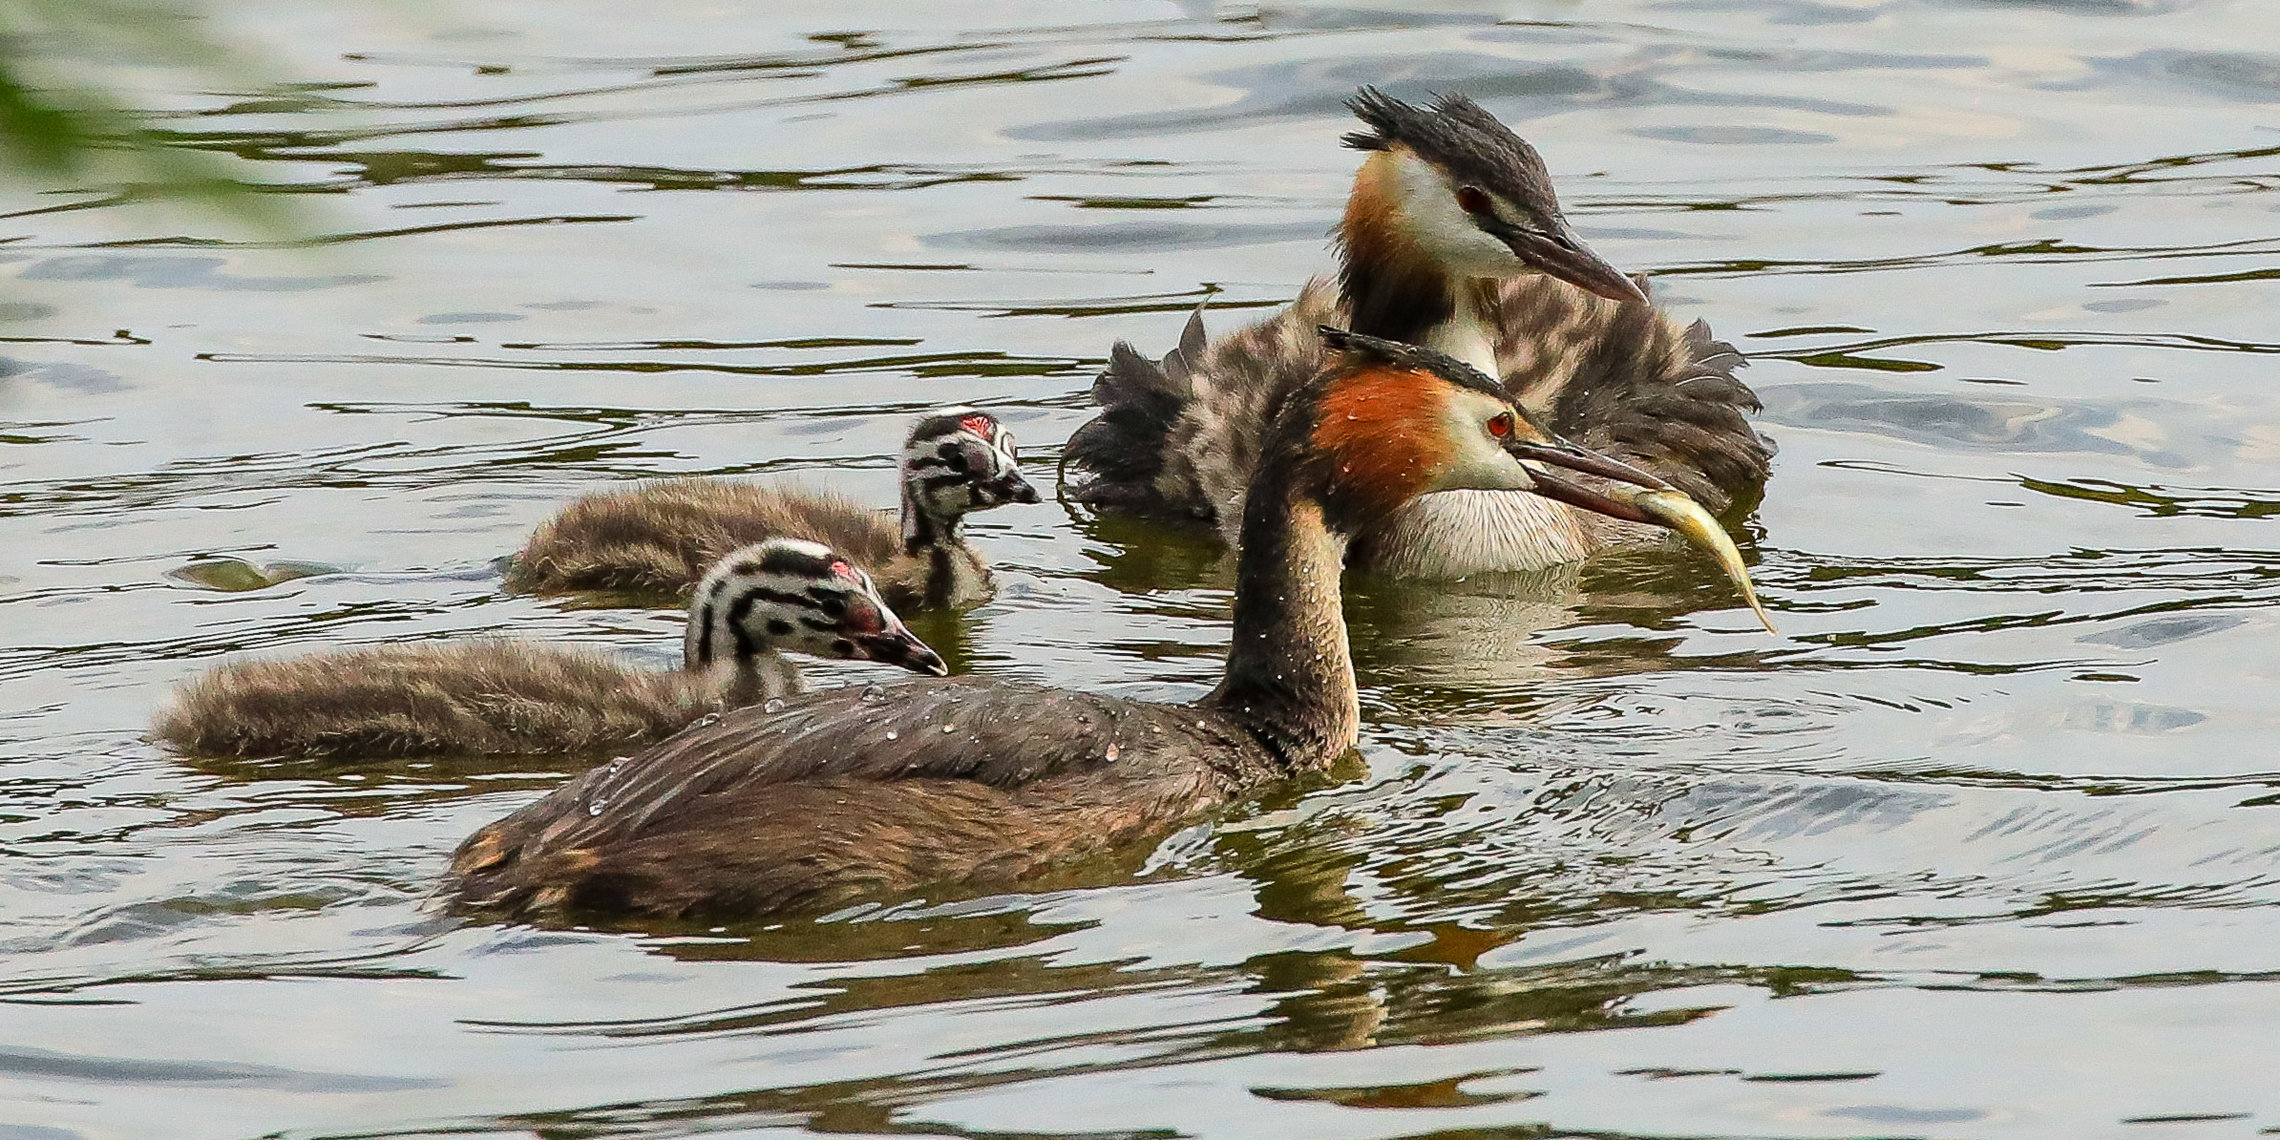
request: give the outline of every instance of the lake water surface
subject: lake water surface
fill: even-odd
[[[291,85],[216,95],[193,77],[144,77],[171,130],[298,196],[325,240],[297,249],[116,194],[10,195],[0,264],[0,917],[0,1139],[860,1134],[976,1137],[2240,1137],[2280,1132],[2280,236],[2280,7],[2263,0],[1561,0],[1257,8],[1189,3],[689,4],[227,0],[212,19]],[[139,738],[170,686],[227,657],[496,632],[614,647],[661,668],[677,659],[677,616],[506,595],[495,561],[570,497],[660,473],[796,475],[890,505],[893,451],[915,410],[965,401],[1001,412],[1043,484],[1114,338],[1160,353],[1198,302],[1226,329],[1318,273],[1354,161],[1339,100],[1361,83],[1472,93],[1542,149],[1584,234],[1745,350],[1781,455],[1750,544],[1783,635],[1764,635],[1698,559],[1651,551],[1530,578],[1428,587],[1357,581],[1350,599],[1367,722],[1360,763],[1171,837],[1136,875],[984,900],[909,901],[753,928],[561,932],[457,922],[432,897],[451,847],[575,769],[574,761],[361,767],[184,763]],[[1224,649],[1231,574],[1210,547],[1045,502],[977,520],[1005,587],[989,607],[914,624],[964,670],[1157,696],[1200,692]],[[168,575],[205,556],[340,570],[233,593]]]

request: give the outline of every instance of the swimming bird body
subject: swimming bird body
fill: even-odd
[[[965,538],[965,515],[1004,504],[1037,502],[1037,492],[1018,472],[1016,442],[994,416],[962,407],[930,414],[913,426],[900,457],[902,504],[899,518],[822,491],[710,479],[678,479],[582,498],[539,527],[514,560],[507,577],[511,589],[542,593],[588,590],[624,590],[676,595],[690,588],[713,561],[732,549],[777,536],[821,542],[870,570],[889,604],[902,611],[969,607],[988,599],[993,589],[989,565]]]
[[[1351,104],[1370,129],[1345,139],[1366,154],[1337,233],[1342,266],[1337,281],[1310,281],[1293,305],[1250,327],[1210,340],[1193,317],[1173,353],[1153,362],[1120,341],[1093,392],[1103,411],[1071,437],[1067,464],[1091,474],[1072,496],[1105,510],[1210,522],[1232,543],[1241,521],[1243,495],[1275,408],[1324,365],[1325,348],[1316,328],[1326,325],[1438,349],[1498,378],[1517,402],[1558,435],[1653,473],[1717,514],[1754,499],[1769,470],[1772,447],[1747,423],[1757,398],[1733,373],[1744,360],[1700,322],[1683,328],[1648,303],[1641,287],[1589,252],[1562,216],[1546,170],[1534,150],[1471,101],[1453,96],[1421,109],[1365,89]],[[1432,577],[1539,568],[1654,536],[1652,531],[1521,493],[1463,490],[1423,495],[1355,537],[1353,564],[1391,573]]]
[[[1359,714],[1338,585],[1347,543],[1371,521],[1419,494],[1458,487],[1519,490],[1622,513],[1636,495],[1660,495],[1651,478],[1545,437],[1488,380],[1439,354],[1327,330],[1343,353],[1330,372],[1294,394],[1265,434],[1246,499],[1231,645],[1222,682],[1194,705],[1162,704],[967,677],[805,697],[775,711],[746,709],[691,729],[636,757],[602,766],[472,836],[453,858],[456,900],[466,909],[509,914],[612,913],[725,916],[814,908],[932,883],[984,888],[1022,881],[1063,860],[1152,836],[1269,780],[1324,768],[1356,742]],[[1612,495],[1553,476],[1547,464],[1617,481]]]
[[[919,672],[943,673],[942,660],[904,627],[860,569],[818,544],[778,539],[733,552],[714,567],[695,593],[681,671],[632,669],[599,652],[492,639],[405,646],[366,647],[279,661],[236,662],[219,667],[183,687],[154,721],[153,736],[183,753],[202,756],[370,759],[433,755],[580,754],[643,748],[707,715],[800,691],[799,673],[779,650],[898,664]]]

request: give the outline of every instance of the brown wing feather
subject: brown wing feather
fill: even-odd
[[[865,507],[838,495],[798,488],[713,479],[677,479],[580,499],[539,527],[515,559],[507,581],[511,588],[531,592],[618,589],[678,595],[690,589],[715,560],[736,548],[775,537],[801,538],[825,544],[870,569],[891,606],[901,606],[925,567],[900,555],[900,524],[895,514]]]
[[[1508,390],[1555,429],[1587,447],[1607,451],[1666,478],[1716,513],[1755,499],[1768,473],[1773,447],[1746,420],[1762,406],[1752,391],[1733,372],[1747,363],[1730,344],[1714,339],[1704,321],[1683,328],[1653,306],[1610,302],[1544,276],[1503,282],[1493,293],[1496,349]]]
[[[1746,420],[1760,402],[1733,373],[1746,362],[1730,345],[1714,339],[1703,322],[1684,328],[1652,306],[1608,301],[1547,277],[1535,276],[1494,283],[1486,291],[1506,386],[1526,405],[1582,444],[1603,448],[1650,468],[1719,512],[1755,499],[1767,475],[1773,448]],[[1183,348],[1180,356],[1192,363],[1179,387],[1186,399],[1164,436],[1148,495],[1153,511],[1213,521],[1230,544],[1240,519],[1242,498],[1268,422],[1284,397],[1323,367],[1324,350],[1315,326],[1347,323],[1331,282],[1311,280],[1297,301],[1265,320],[1210,341],[1199,354]],[[1124,502],[1100,499],[1098,505],[1124,510]]]
[[[743,916],[816,909],[931,886],[968,890],[1008,887],[1073,859],[1111,850],[1168,830],[1208,800],[1190,774],[1156,772],[1135,776],[1114,773],[1052,779],[1010,790],[962,780],[915,778],[888,783],[832,777],[773,786],[765,800],[723,797],[693,804],[668,832],[639,835],[607,848],[550,849],[530,854],[496,873],[474,872],[462,883],[462,905],[520,913],[585,911],[670,917]],[[480,832],[464,853],[485,850]]]
[[[596,906],[655,913],[729,913],[804,905],[838,891],[867,891],[1031,869],[1120,836],[1150,833],[1192,813],[1227,791],[1270,778],[1273,763],[1249,738],[1206,712],[1055,689],[959,678],[866,691],[844,690],[804,698],[777,712],[749,709],[700,725],[638,756],[596,769],[470,838],[453,860],[463,904],[517,910]],[[768,837],[768,845],[740,850],[723,836]]]
[[[1071,436],[1063,451],[1064,463],[1090,473],[1090,478],[1069,490],[1076,500],[1127,513],[1189,516],[1186,507],[1160,500],[1156,480],[1169,453],[1166,437],[1194,396],[1190,380],[1207,343],[1200,309],[1190,315],[1177,347],[1159,361],[1150,361],[1122,339],[1113,344],[1109,363],[1096,379],[1090,397],[1103,410]]]
[[[1326,354],[1317,329],[1322,324],[1342,325],[1345,321],[1334,284],[1323,278],[1307,283],[1297,300],[1272,316],[1207,343],[1188,380],[1194,394],[1167,436],[1164,462],[1154,485],[1164,502],[1177,505],[1191,518],[1214,521],[1231,546],[1242,517],[1242,502],[1268,427],[1286,397],[1319,372]]]

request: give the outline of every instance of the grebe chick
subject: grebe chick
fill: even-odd
[[[894,664],[938,676],[947,672],[941,658],[900,623],[864,572],[819,543],[778,538],[733,552],[712,568],[695,593],[685,637],[685,667],[677,672],[628,668],[603,653],[496,639],[352,649],[284,660],[224,664],[183,687],[154,721],[153,736],[186,754],[223,757],[384,758],[437,755],[571,754],[639,748],[670,736],[702,716],[800,691],[799,672],[778,650]]]
[[[888,603],[901,611],[969,607],[987,600],[993,589],[988,563],[965,541],[965,515],[1006,504],[1039,502],[1038,492],[1018,473],[1016,441],[995,417],[968,407],[929,413],[911,429],[900,457],[901,519],[831,494],[800,488],[706,479],[678,479],[582,498],[536,529],[507,574],[509,588],[537,593],[613,589],[678,595],[692,586],[706,567],[728,550],[777,536],[824,542],[871,571]]]
[[[1563,216],[1548,173],[1535,150],[1471,100],[1452,95],[1420,108],[1364,87],[1348,104],[1368,129],[1345,136],[1344,143],[1365,153],[1336,235],[1341,267],[1336,282],[1311,281],[1294,304],[1252,327],[1207,340],[1198,314],[1172,353],[1157,363],[1119,342],[1092,393],[1102,412],[1070,438],[1064,462],[1091,475],[1071,496],[1104,510],[1212,522],[1231,543],[1242,520],[1242,498],[1274,408],[1324,366],[1318,324],[1445,350],[1500,381],[1520,404],[1556,433],[1658,475],[1716,513],[1756,499],[1768,472],[1773,448],[1747,422],[1760,402],[1733,374],[1744,359],[1700,322],[1683,328],[1647,302],[1643,289],[1587,248]],[[1461,491],[1423,496],[1354,538],[1353,564],[1396,574],[1436,578],[1541,568],[1654,537],[1650,531],[1523,493]]]
[[[1154,835],[1267,781],[1325,767],[1356,743],[1359,707],[1341,607],[1340,570],[1348,539],[1416,494],[1455,487],[1521,490],[1639,518],[1636,501],[1674,495],[1648,477],[1546,437],[1491,381],[1445,355],[1324,329],[1339,355],[1331,370],[1295,394],[1266,435],[1247,498],[1225,678],[1194,705],[1172,705],[971,677],[797,697],[785,709],[743,709],[583,776],[468,838],[452,859],[457,904],[484,913],[612,913],[724,917],[820,907],[924,885],[991,886],[1019,881],[1071,856],[1107,850]],[[1626,480],[1594,491],[1548,473],[1550,465]],[[1702,539],[1731,548],[1722,530],[1711,526]]]

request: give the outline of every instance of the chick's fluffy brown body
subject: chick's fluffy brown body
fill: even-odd
[[[617,589],[666,596],[686,594],[710,564],[731,550],[772,537],[787,536],[823,543],[870,571],[887,603],[898,611],[924,609],[932,568],[928,555],[906,555],[896,515],[823,491],[690,477],[580,499],[538,529],[515,559],[507,577],[510,589],[538,593]],[[987,597],[988,568],[969,547],[938,551],[967,565],[953,568],[952,579],[963,584],[948,605],[971,605]]]
[[[187,755],[220,757],[390,758],[423,755],[594,754],[643,748],[730,704],[728,677],[679,671],[631,670],[602,653],[479,639],[467,642],[361,648],[299,660],[239,662],[223,666],[186,685],[154,721],[153,736]]]

